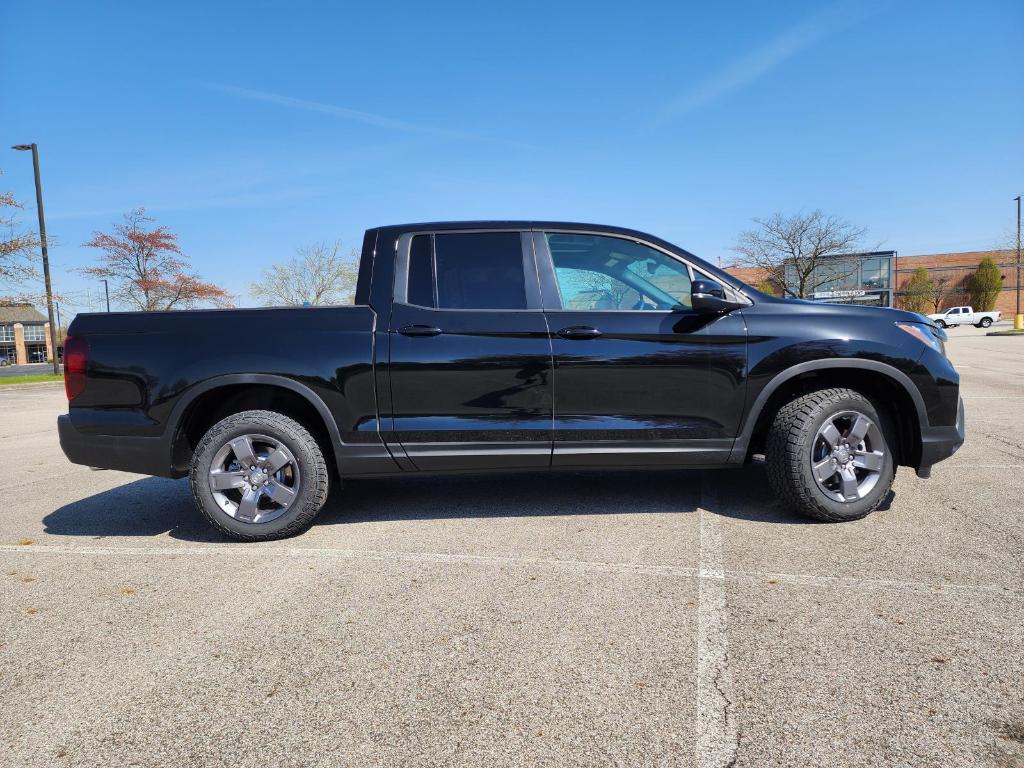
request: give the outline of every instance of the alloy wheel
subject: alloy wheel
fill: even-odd
[[[866,497],[877,484],[885,464],[885,443],[878,425],[867,416],[856,411],[844,411],[828,418],[817,431],[812,445],[810,460],[812,473],[819,488],[833,501],[848,503]]]
[[[298,498],[300,475],[298,463],[291,451],[280,440],[261,434],[245,434],[231,439],[219,449],[212,460],[208,475],[209,487],[215,501],[226,514],[242,522],[259,524],[271,522],[285,514]]]

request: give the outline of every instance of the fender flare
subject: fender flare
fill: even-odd
[[[226,386],[241,384],[258,384],[276,386],[291,390],[306,399],[316,410],[323,420],[333,443],[337,445],[341,445],[341,437],[335,418],[323,400],[311,389],[305,385],[283,376],[268,374],[246,373],[248,374],[228,374],[217,376],[190,387],[185,394],[181,396],[168,417],[168,429],[166,438],[171,446],[179,432],[182,418],[190,405],[200,396],[212,390]]]
[[[886,376],[901,386],[914,404],[922,434],[929,424],[925,403],[917,387],[905,373],[890,365],[877,361],[859,358],[830,358],[821,360],[806,361],[785,369],[772,378],[762,389],[749,410],[736,439],[730,459],[730,463],[741,463],[745,460],[747,450],[755,426],[767,401],[786,382],[802,374],[823,369],[850,368],[872,371]]]

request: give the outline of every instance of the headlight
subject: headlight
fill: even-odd
[[[934,325],[921,323],[897,322],[897,327],[913,336],[923,343],[941,354],[945,355],[944,342],[946,338],[946,333]]]

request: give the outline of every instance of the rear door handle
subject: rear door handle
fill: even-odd
[[[397,331],[402,335],[412,337],[421,337],[436,336],[443,333],[442,329],[434,326],[419,324],[415,324],[402,327]]]
[[[567,339],[589,339],[596,338],[602,335],[601,331],[593,327],[587,326],[572,326],[561,329],[556,333],[561,337]]]

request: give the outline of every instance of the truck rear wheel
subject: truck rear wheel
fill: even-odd
[[[992,325],[993,321],[990,317],[983,317],[979,323],[979,327],[984,328],[988,328]]]
[[[807,393],[784,405],[776,416],[768,434],[766,463],[769,482],[781,500],[803,515],[824,521],[835,522],[863,518],[877,507],[890,490],[895,472],[894,456],[887,438],[888,429],[884,420],[870,401],[858,392],[844,388],[829,388]]]
[[[214,527],[231,537],[248,542],[283,538],[301,533],[308,528],[326,500],[328,489],[328,472],[320,446],[304,427],[287,416],[272,411],[254,410],[231,415],[211,427],[203,437],[193,455],[190,477],[192,494],[198,509]]]

